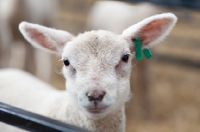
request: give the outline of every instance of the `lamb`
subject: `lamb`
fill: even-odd
[[[121,35],[117,35],[111,32],[103,30],[92,31],[86,32],[75,37],[68,32],[54,29],[26,22],[22,22],[19,26],[21,32],[27,41],[31,43],[35,47],[61,55],[61,59],[64,64],[62,72],[67,81],[66,82],[66,91],[59,91],[44,83],[30,75],[21,71],[9,69],[0,71],[0,101],[58,120],[92,131],[101,132],[125,132],[125,103],[131,98],[130,83],[130,75],[132,67],[131,60],[135,58],[134,42],[135,38],[140,38],[142,43],[142,48],[151,47],[163,40],[169,33],[177,21],[177,17],[171,13],[164,13],[147,18],[140,22],[125,29]],[[4,131],[11,131],[12,128],[1,124],[0,129]]]

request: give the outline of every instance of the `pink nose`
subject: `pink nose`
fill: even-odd
[[[93,91],[95,92],[90,92],[86,93],[86,97],[87,96],[89,101],[92,102],[101,102],[103,99],[106,93],[105,91]]]

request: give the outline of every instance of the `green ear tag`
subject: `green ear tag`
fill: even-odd
[[[136,60],[142,60],[143,56],[142,55],[142,47],[140,38],[135,38],[134,42],[135,44],[135,48]]]
[[[149,48],[144,48],[143,51],[144,54],[147,59],[151,58],[152,56],[152,54]]]

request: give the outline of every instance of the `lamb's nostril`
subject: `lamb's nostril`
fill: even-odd
[[[96,93],[97,92],[91,93],[93,94],[87,93],[86,95],[88,98],[90,102],[98,102],[102,101],[102,100],[104,97],[106,93],[103,91],[104,92]]]
[[[104,90],[101,94],[100,92],[99,99],[102,100],[104,98],[105,94]]]

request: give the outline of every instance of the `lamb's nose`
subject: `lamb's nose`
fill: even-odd
[[[105,91],[100,91],[102,92],[97,92],[87,93],[86,96],[87,96],[89,101],[92,102],[101,102],[103,99],[106,93]]]

